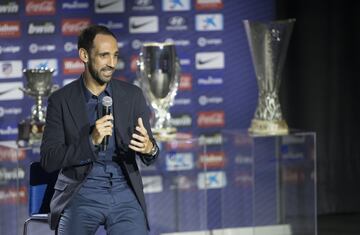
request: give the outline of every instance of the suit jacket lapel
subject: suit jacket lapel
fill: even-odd
[[[118,147],[123,147],[127,148],[127,146],[129,143],[128,135],[127,131],[129,131],[128,129],[129,117],[130,114],[129,109],[129,102],[126,98],[126,90],[122,87],[120,83],[118,83],[111,81],[112,87],[113,104],[114,112],[113,110],[115,129],[116,139]]]
[[[84,125],[88,125],[88,128],[90,128],[85,104],[85,99],[83,91],[81,85],[82,79],[81,77],[74,83],[76,83],[71,93],[68,97],[67,100],[67,104],[69,108],[72,117],[79,131],[81,131],[84,126]]]

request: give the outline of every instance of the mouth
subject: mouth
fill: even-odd
[[[101,72],[103,72],[104,76],[109,77],[110,75],[111,77],[114,71],[113,69],[105,69]]]

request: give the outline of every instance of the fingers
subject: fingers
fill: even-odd
[[[94,144],[100,144],[105,136],[111,136],[113,131],[113,116],[111,115],[106,115],[101,118],[97,120],[96,120],[94,129],[92,133],[92,140]]]
[[[95,125],[97,130],[101,133],[104,131],[107,132],[112,130],[113,126],[113,119],[112,115],[106,115],[101,118],[97,120],[96,119]]]
[[[113,119],[113,115],[111,113],[110,115],[106,115],[102,117],[97,120],[96,119],[96,124],[99,123],[108,122],[106,121],[111,121],[112,123]]]
[[[143,124],[142,118],[138,118],[138,126],[136,128],[137,131],[140,132],[141,135],[146,136],[147,136],[147,131]]]
[[[132,134],[132,138],[128,147],[135,151],[142,153],[146,153],[149,152],[149,147],[151,147],[151,142],[149,139],[149,137],[146,128],[145,128],[143,123],[142,118],[138,118],[138,124],[135,129],[138,132]]]
[[[148,136],[141,135],[134,133],[132,135],[132,139],[136,139],[138,141],[143,143],[144,141],[145,143],[147,138],[148,140]]]
[[[138,119],[138,124],[141,128],[145,129],[144,125],[143,124],[142,118],[140,116]]]

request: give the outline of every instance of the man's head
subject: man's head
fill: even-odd
[[[83,30],[79,36],[78,41],[78,45],[79,55],[80,59],[84,62],[85,66],[85,74],[92,77],[94,79],[101,85],[102,85],[110,81],[116,65],[118,57],[118,49],[116,36],[107,28],[103,26],[96,25],[92,25]]]

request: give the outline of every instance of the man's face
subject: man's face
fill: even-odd
[[[117,65],[119,51],[118,50],[117,43],[116,39],[109,35],[98,34],[94,39],[93,43],[93,47],[89,54],[89,61],[88,66],[89,72],[94,79],[100,84],[104,84],[109,82],[112,77],[113,72],[114,74],[116,63]]]

